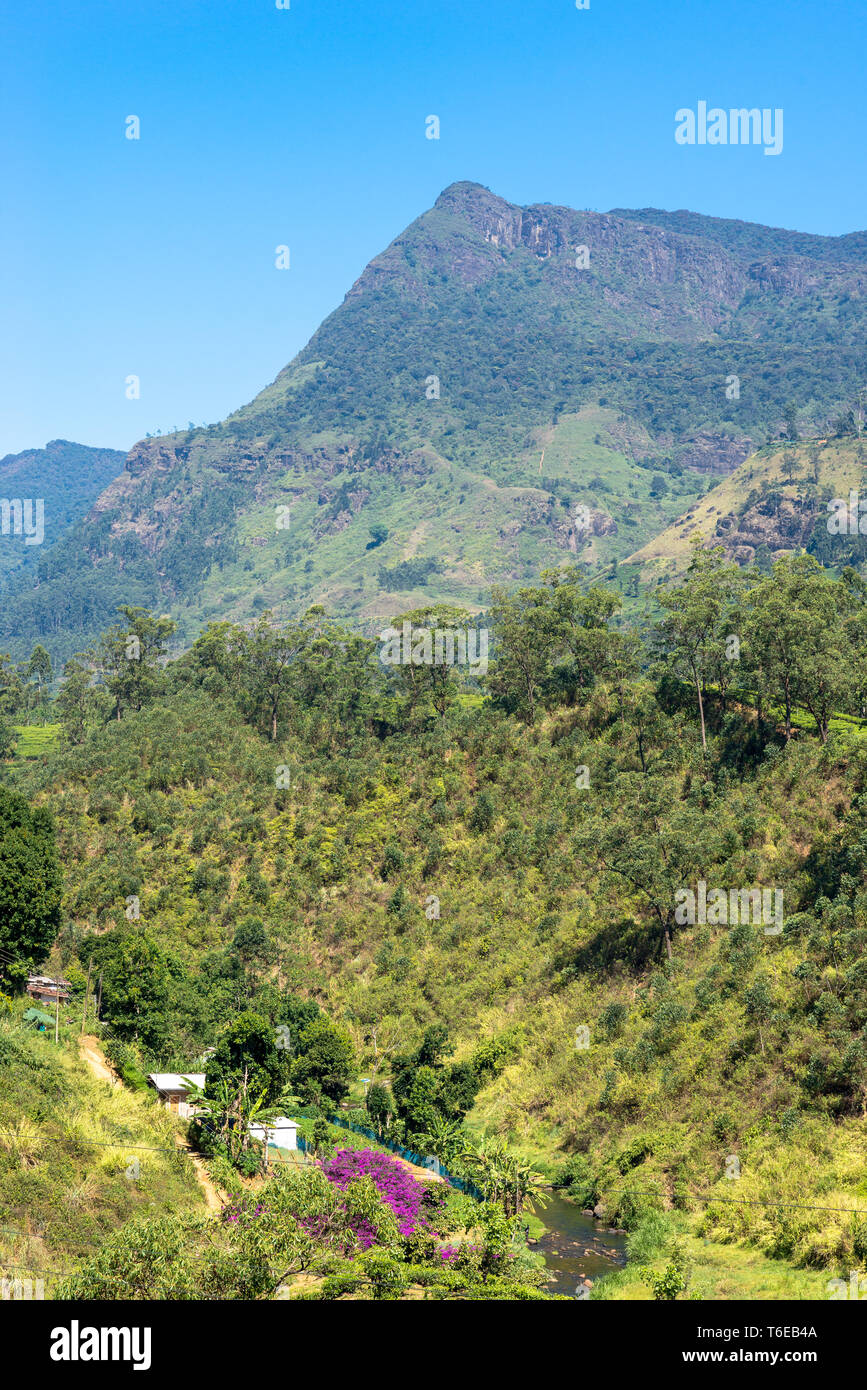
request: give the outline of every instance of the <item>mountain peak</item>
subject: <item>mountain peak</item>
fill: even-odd
[[[524,209],[519,205],[513,204],[493,192],[485,186],[471,181],[458,181],[451,184],[440,193],[433,206],[431,212],[445,212],[458,216],[478,228],[507,220],[519,218]]]
[[[515,206],[495,194],[486,186],[476,182],[463,180],[451,183],[439,194],[433,206],[435,210],[443,208],[453,210],[462,206],[484,206],[492,202],[511,209]]]

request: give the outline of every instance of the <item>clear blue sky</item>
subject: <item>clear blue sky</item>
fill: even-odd
[[[793,0],[593,0],[585,12],[564,0],[291,0],[291,10],[277,10],[274,0],[88,0],[42,5],[26,0],[4,20],[0,121],[4,193],[0,226],[3,322],[0,370],[0,454],[40,445],[53,436],[126,449],[146,432],[217,420],[252,397],[300,349],[371,258],[457,178],[476,180],[516,203],[543,201],[601,210],[620,205],[682,208],[832,235],[864,228],[866,6],[845,0],[801,5]],[[674,140],[674,112],[703,100],[710,105],[784,108],[784,150],[776,159],[755,148],[679,147]],[[123,381],[132,372],[141,378],[141,400],[127,401]],[[426,140],[423,121],[431,113],[441,117],[441,140]],[[132,113],[141,119],[141,140],[126,140],[124,121]],[[291,247],[291,270],[274,269],[278,244]]]

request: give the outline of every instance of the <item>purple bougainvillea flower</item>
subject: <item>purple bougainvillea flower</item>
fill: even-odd
[[[381,1198],[394,1212],[401,1235],[409,1236],[418,1231],[429,1229],[429,1224],[421,1213],[426,1188],[399,1162],[390,1156],[372,1149],[353,1150],[346,1149],[335,1152],[334,1156],[320,1164],[329,1181],[344,1192],[353,1181],[365,1176],[371,1178]],[[355,1228],[359,1241],[365,1249],[375,1242],[375,1234],[369,1223],[360,1221]]]

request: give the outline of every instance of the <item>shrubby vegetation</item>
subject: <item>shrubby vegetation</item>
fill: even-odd
[[[76,712],[62,710],[64,747],[44,764],[13,764],[10,774],[30,805],[52,810],[65,877],[64,916],[52,959],[59,968],[102,974],[102,1018],[138,1070],[202,1068],[216,1114],[243,1116],[292,1101],[320,1117],[364,1100],[372,1128],[476,1180],[507,1219],[533,1197],[539,1167],[578,1200],[634,1231],[655,1213],[673,1213],[718,1241],[747,1241],[765,1255],[833,1273],[863,1264],[867,986],[862,960],[867,939],[867,752],[862,735],[864,586],[850,571],[835,580],[807,556],[781,561],[770,571],[735,571],[718,552],[697,551],[684,583],[661,597],[659,622],[644,634],[616,626],[617,597],[568,573],[546,574],[535,588],[493,596],[491,672],[480,684],[440,670],[381,668],[373,647],[314,610],[297,624],[215,625],[174,662],[151,650],[134,699],[115,700],[109,658],[86,661]],[[682,922],[675,895],[702,880],[712,887],[781,889],[784,930],[769,935],[755,922]],[[686,1269],[669,1238],[653,1273],[669,1293]],[[216,1141],[240,1166],[229,1125]],[[817,1208],[793,1216],[789,1201]]]
[[[312,1299],[397,1299],[407,1295],[432,1299],[510,1300],[540,1298],[544,1276],[517,1237],[515,1226],[496,1205],[475,1206],[425,1186],[385,1155],[347,1149],[318,1167],[282,1172],[255,1191],[224,1207],[218,1223],[199,1216],[172,1216],[130,1223],[60,1288],[60,1297],[92,1299],[247,1299],[281,1297]]]
[[[90,1077],[64,1047],[54,1048],[53,1037],[23,1030],[11,1011],[0,1019],[0,1254],[2,1268],[22,1268],[45,1281],[46,1297],[55,1293],[58,1279],[136,1218],[149,1215],[154,1207],[175,1209],[181,1219],[186,1211],[195,1212],[201,1199],[190,1161],[176,1146],[172,1120],[153,1103],[122,1088],[112,1090]]]

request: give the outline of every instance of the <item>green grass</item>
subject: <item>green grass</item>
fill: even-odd
[[[54,752],[57,747],[62,725],[58,724],[47,724],[45,725],[33,725],[15,726],[15,731],[18,737],[15,747],[15,756],[25,758],[41,757]]]
[[[817,1301],[829,1298],[828,1282],[832,1275],[827,1271],[796,1269],[746,1246],[714,1243],[695,1235],[683,1219],[676,1225],[677,1237],[690,1263],[689,1280],[686,1290],[678,1296],[678,1301],[776,1301],[780,1300]],[[627,1264],[626,1268],[597,1282],[591,1294],[591,1299],[610,1301],[646,1301],[654,1297],[648,1273],[661,1274],[669,1263],[668,1253],[661,1253],[646,1264]]]
[[[240,620],[248,616],[252,600],[284,617],[309,603],[320,603],[371,632],[396,613],[438,602],[457,602],[476,612],[488,604],[491,584],[533,578],[544,568],[582,561],[596,572],[622,559],[665,528],[706,489],[706,479],[688,470],[681,479],[667,478],[668,492],[659,500],[649,495],[654,471],[639,467],[619,448],[618,412],[595,406],[560,418],[555,428],[538,431],[520,456],[497,470],[443,458],[428,442],[419,448],[420,472],[407,481],[374,469],[333,472],[288,470],[267,483],[256,506],[246,511],[238,523],[238,557],[209,574],[188,613],[194,627],[210,619]],[[378,582],[379,569],[392,569],[405,559],[438,559],[443,568],[415,588],[390,591]],[[573,554],[568,540],[577,505],[606,513],[617,522],[617,534],[594,536]],[[331,501],[344,485],[365,499],[362,508],[340,518]],[[291,504],[289,530],[275,530],[275,504]],[[385,526],[389,538],[372,552],[366,549],[372,525]]]
[[[39,1034],[20,1025],[20,1009],[0,1019],[0,1193],[0,1268],[44,1279],[47,1297],[55,1280],[89,1255],[120,1225],[135,1215],[169,1209],[203,1209],[203,1198],[190,1161],[176,1148],[177,1123],[150,1097],[137,1096],[92,1077],[77,1053],[77,1028],[63,1028],[59,1045],[54,1044],[53,1033]]]

